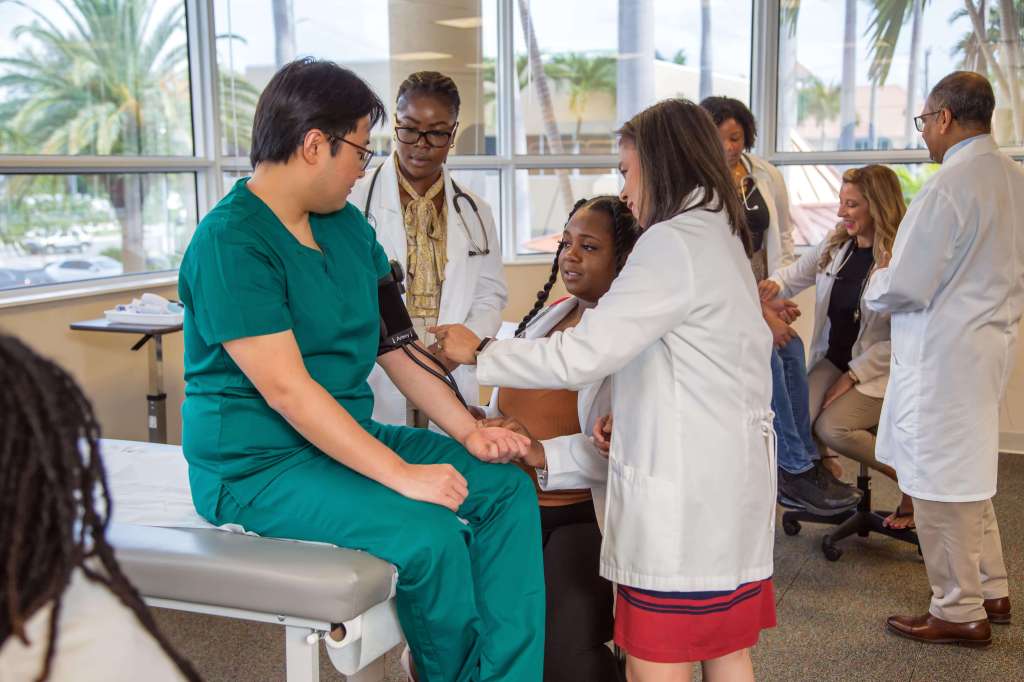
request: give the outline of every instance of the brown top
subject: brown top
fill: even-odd
[[[568,390],[500,388],[497,405],[501,414],[518,419],[537,440],[581,433],[577,403],[577,392]],[[535,483],[540,505],[547,507],[566,506],[592,500],[590,489],[554,491],[542,491],[537,482],[536,470],[532,467],[521,465]],[[576,307],[548,333],[570,328],[578,322],[583,311]]]

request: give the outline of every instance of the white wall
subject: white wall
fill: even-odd
[[[147,354],[143,351],[133,353],[129,350],[137,337],[130,335],[70,331],[67,326],[72,322],[102,316],[102,311],[142,293],[129,291],[94,297],[4,309],[0,310],[0,332],[16,334],[39,352],[53,358],[71,372],[93,402],[105,435],[109,437],[142,440],[147,438],[146,420]],[[1024,342],[1018,345],[1017,361],[1001,411],[1001,443],[1004,450],[1024,453]],[[518,320],[532,306],[536,292],[546,282],[550,267],[548,263],[506,266],[505,271],[510,285],[510,301],[503,317],[508,320]],[[184,394],[181,333],[165,336],[165,389],[168,395],[168,437],[171,442],[180,443],[180,408]],[[813,291],[807,291],[796,298],[805,314],[794,325],[806,341],[810,341],[813,313]],[[175,288],[167,287],[153,291],[169,298],[176,298]],[[551,301],[565,293],[560,284],[551,293]]]

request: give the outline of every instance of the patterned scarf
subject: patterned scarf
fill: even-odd
[[[421,197],[398,169],[399,186],[412,198],[404,210],[404,223],[407,237],[408,253],[407,271],[408,275],[406,304],[411,316],[415,317],[436,318],[439,310],[441,291],[447,259],[446,242],[447,204],[442,204],[442,212],[438,213],[434,199],[444,191],[444,173]]]

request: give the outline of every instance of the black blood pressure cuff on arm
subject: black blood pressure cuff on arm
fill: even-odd
[[[378,281],[378,296],[381,325],[381,333],[378,351],[378,356],[418,340],[402,296],[404,289],[403,285],[404,275],[400,264],[392,259],[390,272]]]

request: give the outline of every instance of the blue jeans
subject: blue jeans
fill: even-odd
[[[775,414],[774,427],[777,437],[777,465],[790,474],[799,474],[812,468],[819,454],[811,433],[807,376],[804,346],[801,338],[797,337],[783,347],[772,351],[771,364],[773,384],[772,407]]]

